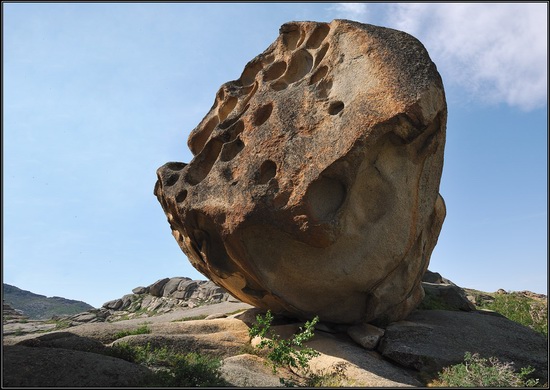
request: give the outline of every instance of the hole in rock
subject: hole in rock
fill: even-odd
[[[173,171],[180,171],[188,165],[186,163],[178,162],[170,162],[165,164],[165,167]]]
[[[296,47],[300,47],[302,44],[305,38],[305,30],[304,32],[301,28],[300,31],[300,37],[297,43],[296,42]]]
[[[278,78],[284,73],[287,67],[286,62],[282,61],[280,61],[275,63],[267,69],[265,73],[264,72],[263,80],[267,82],[268,81],[276,80]]]
[[[188,192],[187,194],[187,190],[183,190],[177,194],[175,198],[176,200],[176,202],[180,203],[184,201],[186,199]]]
[[[220,160],[226,162],[231,160],[243,149],[245,145],[244,143],[240,138],[236,138],[235,140],[224,145],[221,152],[220,156]]]
[[[284,44],[288,50],[294,50],[297,46],[298,41],[301,35],[300,28],[296,25],[286,24],[288,25],[282,26],[281,30],[287,30],[282,32],[282,40]]]
[[[313,59],[311,55],[305,50],[300,50],[295,53],[291,59],[286,74],[285,72],[284,80],[289,84],[300,80],[312,69],[313,63]]]
[[[256,59],[249,62],[245,67],[241,75],[240,79],[243,86],[249,85],[253,83],[257,74],[262,70],[263,66],[261,60]]]
[[[191,185],[195,185],[201,182],[208,174],[211,170],[221,150],[223,143],[216,139],[211,139],[205,146],[198,156],[193,161],[189,166],[189,167],[186,179]]]
[[[309,48],[314,49],[320,46],[320,45],[326,37],[330,31],[330,27],[326,24],[322,24],[315,28],[315,29],[311,35],[310,36],[306,44],[306,47]]]
[[[311,78],[310,83],[310,85],[314,84],[321,80],[328,72],[328,67],[326,66],[322,66],[315,72]]]
[[[179,179],[180,174],[174,172],[167,175],[168,176],[163,176],[163,186],[167,187],[170,186],[174,185]]]
[[[322,177],[311,184],[308,190],[307,199],[312,216],[316,219],[321,221],[326,220],[330,220],[335,214],[344,202],[346,195],[346,189],[343,183],[336,179],[326,177]]]
[[[326,54],[327,51],[329,47],[329,44],[327,43],[325,44],[324,44],[322,48],[317,52],[315,60],[315,66],[318,66]]]
[[[220,108],[218,112],[219,121],[221,122],[225,120],[235,107],[238,101],[238,99],[237,98],[233,96],[229,96],[227,99]]]
[[[269,180],[275,177],[277,168],[276,163],[270,160],[265,160],[260,167],[259,175],[258,180],[258,184],[265,184],[269,182]]]
[[[200,131],[196,133],[191,142],[190,147],[194,155],[196,155],[201,151],[208,140],[213,131],[219,122],[217,115],[208,120],[208,121]]]
[[[257,110],[254,115],[253,123],[255,126],[259,126],[266,122],[267,120],[271,115],[273,107],[273,103],[269,103],[265,105],[264,105]]]
[[[335,115],[342,111],[344,107],[344,103],[341,101],[333,101],[335,102],[331,102],[329,106],[328,111],[330,115]]]
[[[286,82],[282,81],[277,81],[271,84],[271,88],[275,91],[280,91],[286,89],[288,85]]]
[[[233,141],[244,129],[244,124],[242,120],[239,120],[228,130],[230,134],[229,142]]]
[[[324,79],[317,85],[316,90],[316,94],[318,98],[323,99],[327,98],[329,94],[332,87],[332,79]]]

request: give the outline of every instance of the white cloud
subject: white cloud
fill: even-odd
[[[360,21],[365,19],[367,15],[367,4],[358,2],[360,3],[337,3],[327,9],[337,14],[337,18],[347,19]]]
[[[547,21],[548,4],[541,3],[399,3],[393,5],[388,13],[387,24],[391,27],[405,31],[416,37],[425,45],[443,77],[445,84],[455,84],[463,87],[473,95],[491,103],[505,102],[509,105],[525,110],[530,110],[547,104],[547,36],[548,32]]]

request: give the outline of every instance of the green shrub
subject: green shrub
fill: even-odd
[[[192,321],[197,320],[201,320],[205,319],[208,315],[207,314],[203,314],[201,315],[191,316],[182,318],[177,320],[173,320],[172,322]]]
[[[168,356],[167,365],[167,370],[160,370],[155,373],[148,382],[148,385],[153,386],[173,387],[220,386],[228,385],[221,376],[220,369],[222,362],[218,359],[195,353],[189,353],[185,354],[175,354]]]
[[[494,357],[488,359],[482,358],[477,354],[473,354],[467,352],[464,358],[464,362],[459,364],[444,368],[439,374],[439,380],[437,380],[431,385],[449,387],[532,387],[538,385],[538,380],[534,379],[528,379],[528,377],[534,370],[532,367],[522,368],[519,373],[514,371],[513,367],[513,363],[503,363]]]
[[[331,369],[317,374],[310,373],[306,379],[304,385],[306,387],[340,387],[349,386],[348,380],[346,374],[347,367],[349,363],[344,362],[340,362],[332,365]]]
[[[114,339],[118,339],[131,335],[147,334],[152,333],[150,329],[147,325],[143,325],[138,328],[133,330],[126,330],[118,332],[114,335]]]
[[[506,294],[496,294],[491,301],[485,301],[478,305],[479,308],[491,310],[497,312],[514,321],[531,328],[548,338],[548,313],[546,305],[542,302],[537,301],[528,297],[513,292]]]
[[[311,348],[304,347],[303,343],[311,339],[314,335],[313,331],[315,324],[320,320],[317,316],[312,320],[305,323],[304,328],[300,327],[300,332],[292,336],[291,340],[282,339],[274,331],[270,329],[273,317],[269,310],[263,318],[260,314],[256,318],[257,322],[249,330],[249,334],[251,339],[258,336],[262,339],[256,348],[260,350],[267,348],[267,358],[271,363],[274,375],[279,367],[291,367],[302,370],[306,375],[309,369],[308,364],[312,358],[319,355],[319,352]],[[286,380],[283,378],[279,378],[281,383],[288,387],[293,387],[298,384],[293,381]]]
[[[108,354],[111,356],[123,359],[130,362],[141,364],[154,370],[154,371],[146,380],[144,386],[175,387],[218,386],[228,385],[221,377],[220,367],[222,363],[219,359],[195,353],[191,353],[183,354],[170,351],[165,347],[153,349],[148,343],[146,346],[133,346],[123,342],[113,345]]]

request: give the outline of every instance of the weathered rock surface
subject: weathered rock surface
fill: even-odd
[[[247,354],[243,354],[224,359],[221,370],[223,378],[234,386],[252,388],[277,387],[282,387],[279,378],[273,374],[270,368],[265,364],[265,360],[255,355]]]
[[[371,351],[366,351],[352,342],[344,338],[328,334],[319,333],[306,345],[320,352],[320,356],[313,358],[309,365],[313,373],[324,374],[333,372],[340,367],[345,371],[342,386],[367,387],[420,387],[421,383],[410,372],[388,362],[381,358],[379,354]]]
[[[416,310],[406,320],[393,323],[388,326],[378,348],[382,356],[404,366],[423,372],[436,372],[446,366],[463,362],[465,352],[478,353],[483,357],[496,357],[503,362],[514,362],[516,370],[530,365],[536,369],[535,373],[544,384],[548,379],[548,342],[542,335],[528,328],[501,316],[488,315],[483,312],[473,312],[434,310]]]
[[[261,310],[246,304],[226,301],[215,304],[171,312],[145,319],[137,318],[115,322],[99,322],[83,324],[57,331],[20,336],[4,335],[3,378],[5,386],[136,386],[148,371],[141,366],[104,355],[115,345],[122,343],[141,346],[160,347],[179,352],[195,351],[223,359],[222,376],[233,386],[264,387],[278,385],[280,376],[294,380],[300,378],[287,369],[273,374],[265,363],[265,354],[261,352],[256,356],[248,355],[259,340],[250,340],[248,330]],[[310,371],[320,375],[342,371],[340,386],[380,387],[422,386],[427,374],[431,375],[442,366],[462,362],[464,351],[477,352],[486,357],[495,356],[504,361],[514,361],[517,369],[530,365],[536,368],[542,384],[547,382],[547,340],[540,335],[501,316],[459,311],[416,310],[405,320],[390,324],[380,336],[380,345],[374,350],[366,350],[350,337],[350,329],[357,329],[359,337],[373,333],[370,327],[353,326],[321,323],[315,333],[315,337],[306,344],[322,354],[310,362]],[[276,315],[271,328],[285,340],[293,336],[304,323]],[[123,336],[119,334],[130,332],[146,325],[151,333]],[[197,316],[206,316],[218,313],[228,317],[209,320],[196,320]]]
[[[239,79],[225,83],[218,92],[212,109],[191,133],[188,144],[195,157],[189,163],[169,162],[157,170],[158,178],[154,191],[166,214],[175,238],[195,268],[239,299],[255,306],[308,318],[318,314],[322,320],[343,323],[365,322],[385,323],[406,317],[421,301],[424,294],[420,284],[445,216],[444,202],[438,192],[443,162],[447,110],[442,81],[426,50],[418,40],[403,32],[344,20],[335,20],[330,23],[294,22],[283,24],[276,42],[247,64]]]
[[[139,386],[150,371],[143,366],[115,358],[94,353],[56,348],[37,348],[21,346],[3,346],[3,371],[2,375],[3,387],[67,387],[71,388],[84,387],[130,387]]]

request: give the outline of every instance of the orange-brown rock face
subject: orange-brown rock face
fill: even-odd
[[[166,214],[175,238],[195,268],[238,298],[253,305],[304,318],[320,315],[321,320],[339,323],[371,322],[382,323],[405,318],[423,298],[421,279],[427,267],[445,216],[445,206],[438,192],[443,163],[447,110],[441,78],[422,44],[410,35],[394,30],[335,19],[332,23],[294,22],[283,25],[276,41],[261,54],[248,63],[240,77],[221,86],[212,108],[190,135],[188,145],[195,156],[189,164],[170,162],[159,168],[155,192]]]

